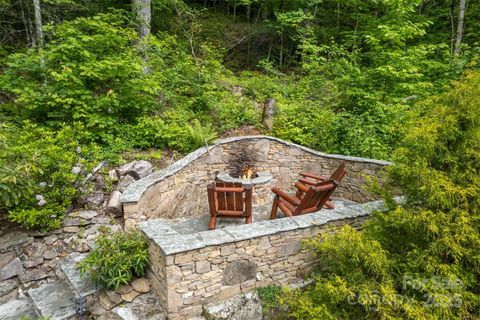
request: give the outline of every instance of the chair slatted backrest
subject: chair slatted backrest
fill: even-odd
[[[343,161],[331,175],[329,179],[329,180],[333,180],[339,182],[343,179],[344,176],[346,175],[345,164]]]
[[[319,186],[321,185],[323,181],[334,180],[338,182],[339,183],[343,178],[346,175],[345,164],[344,162],[341,162],[337,168],[335,170],[330,176],[330,177],[323,176],[319,176],[319,175],[307,172],[301,172],[300,175],[305,177],[304,178],[300,178],[299,181],[308,185],[314,185]]]
[[[227,218],[245,218],[245,223],[252,223],[252,219],[253,209],[252,205],[253,201],[253,189],[251,185],[246,185],[244,186],[240,183],[230,183],[218,182],[216,183],[212,183],[207,186],[208,202],[209,203],[210,215],[209,230],[215,229],[218,217]]]
[[[338,184],[335,180],[328,180],[318,184],[317,186],[311,186],[308,191],[299,204],[293,214],[295,215],[309,213],[317,211],[321,209],[325,204],[336,188]]]
[[[244,200],[243,196],[244,188],[241,183],[225,182],[217,182],[214,188],[216,200],[218,203],[217,207],[219,211],[238,211],[242,212],[244,209]],[[223,192],[224,188],[234,188],[239,190],[234,192],[230,191],[224,191]]]

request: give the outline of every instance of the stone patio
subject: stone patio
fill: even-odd
[[[177,220],[168,220],[164,223],[171,225],[171,228],[180,234],[190,234],[198,232],[207,231],[210,217],[209,213],[205,213],[199,217],[189,219]],[[253,206],[253,221],[255,222],[268,221],[270,216],[271,206],[271,202],[266,204]],[[239,219],[217,218],[217,229],[222,229],[233,226],[246,224],[244,219]],[[341,211],[343,208],[357,204],[351,200],[338,199],[334,199],[335,209],[329,210],[327,211],[333,213]],[[279,209],[278,214],[278,218],[283,218],[284,216]]]

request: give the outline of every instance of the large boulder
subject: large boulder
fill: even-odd
[[[104,195],[102,191],[96,191],[91,194],[88,195],[85,201],[90,206],[95,208],[103,204],[104,200]]]
[[[151,193],[150,197],[156,197],[155,202],[161,204],[157,209],[161,214],[161,218],[176,218],[187,217],[199,212],[208,212],[208,204],[205,189],[187,182],[182,182],[177,188],[157,194]],[[150,201],[147,197],[144,199]]]
[[[135,180],[132,176],[128,175],[127,175],[120,178],[116,188],[118,190],[121,192],[124,192]]]
[[[140,161],[134,161],[124,165],[116,169],[117,174],[119,177],[127,175],[131,176],[136,180],[143,178],[152,173],[153,167],[151,163],[147,161],[143,160],[138,160]]]
[[[17,280],[13,279],[9,279],[9,280],[0,281],[0,297],[2,297],[6,295],[11,292],[18,287],[18,283]]]
[[[222,284],[227,285],[233,285],[241,283],[248,280],[255,279],[257,267],[255,263],[247,260],[236,260],[231,262],[226,266],[224,271],[222,280]]]
[[[215,302],[206,306],[204,310],[207,319],[218,320],[262,320],[262,310],[260,298],[256,292],[250,292],[248,293],[236,296],[221,302]]]
[[[0,270],[1,270],[15,258],[15,253],[12,251],[10,251],[3,254],[0,254]]]

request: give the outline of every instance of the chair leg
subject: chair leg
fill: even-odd
[[[330,201],[327,201],[325,205],[326,209],[335,209],[335,205]]]
[[[303,192],[299,190],[296,191],[296,196],[298,199],[302,199],[303,197]]]
[[[245,186],[245,208],[246,220],[246,224],[249,224],[253,222],[253,187],[251,186]]]
[[[212,183],[207,186],[207,191],[209,207],[210,215],[209,230],[212,230],[216,228],[216,220],[218,212],[218,207],[214,190],[216,185]]]
[[[276,195],[273,202],[272,207],[270,218],[270,220],[272,220],[276,218],[277,211],[278,209],[278,205],[279,197],[280,196]]]
[[[325,203],[325,207],[328,209],[335,209],[335,205],[334,205],[332,197],[329,197],[327,202]]]
[[[216,216],[212,216],[210,217],[209,228],[208,226],[209,230],[214,230],[216,227],[216,221],[217,217]]]

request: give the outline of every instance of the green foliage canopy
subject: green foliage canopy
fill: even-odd
[[[14,104],[10,104],[10,110],[15,117],[25,118],[57,128],[63,123],[82,122],[95,139],[105,138],[106,134],[114,132],[118,126],[154,109],[159,90],[156,74],[145,74],[142,59],[134,44],[137,39],[136,33],[128,25],[128,17],[118,14],[102,14],[91,18],[80,18],[73,21],[46,28],[50,39],[45,46],[45,50],[37,52],[32,49],[24,53],[13,54],[8,58],[5,71],[0,78],[0,82],[4,90],[15,97]]]
[[[479,212],[480,190],[480,129],[479,125],[480,72],[468,72],[461,81],[456,82],[450,92],[424,100],[416,106],[415,115],[409,123],[402,145],[395,153],[395,164],[388,169],[389,185],[400,189],[406,197],[406,204],[397,207],[391,200],[389,211],[375,213],[362,232],[356,231],[349,227],[342,229],[338,235],[324,236],[321,242],[315,240],[310,243],[320,256],[321,268],[317,276],[315,286],[302,292],[290,292],[285,301],[294,319],[465,319],[479,317],[478,279],[480,275],[480,258],[478,248],[480,244]]]

